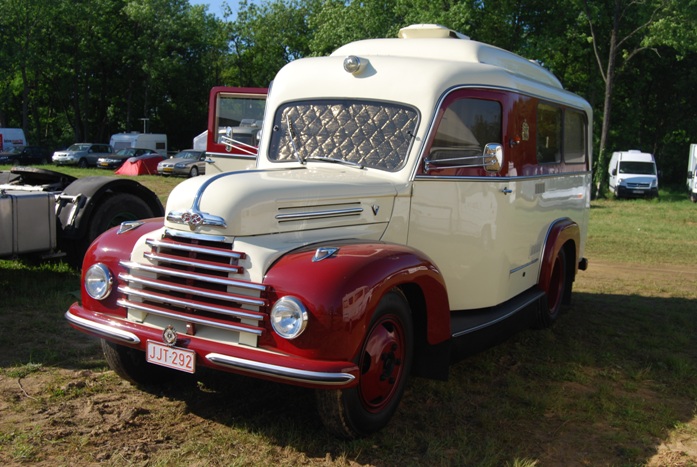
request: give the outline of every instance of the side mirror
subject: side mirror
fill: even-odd
[[[612,176],[616,176],[617,174],[617,169],[612,169],[611,174]]]
[[[687,177],[688,179],[692,179],[693,177],[693,173],[692,171],[688,171]]]
[[[483,153],[484,165],[485,170],[489,172],[496,172],[500,171],[503,160],[503,148],[501,144],[497,143],[486,143]]]

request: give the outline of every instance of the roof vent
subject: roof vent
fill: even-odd
[[[452,38],[469,40],[470,38],[467,36],[440,25],[434,24],[414,24],[400,29],[398,37],[403,39],[426,38]]]

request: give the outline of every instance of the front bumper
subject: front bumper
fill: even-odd
[[[658,188],[642,188],[626,187],[621,185],[616,188],[616,196],[619,197],[629,198],[632,197],[643,197],[652,198],[658,196]]]
[[[304,358],[241,345],[230,345],[186,335],[178,341],[176,346],[196,351],[197,357],[197,364],[212,368],[310,388],[348,388],[358,383],[359,369],[352,361],[323,361]],[[148,340],[162,342],[162,330],[123,319],[88,310],[76,303],[66,312],[65,317],[74,328],[94,336],[144,351]]]

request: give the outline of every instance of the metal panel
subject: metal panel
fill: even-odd
[[[56,239],[55,196],[50,193],[40,192],[36,193],[6,193],[0,200],[0,255],[4,256],[50,250],[55,249],[57,245]]]

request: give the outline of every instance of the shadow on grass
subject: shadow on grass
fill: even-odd
[[[575,293],[573,306],[553,328],[541,331],[520,330],[500,345],[484,350],[451,367],[450,380],[443,382],[412,378],[397,414],[385,429],[368,438],[342,442],[325,433],[314,407],[314,391],[239,376],[202,371],[197,377],[199,384],[168,384],[149,391],[159,397],[182,401],[191,414],[224,426],[261,436],[273,446],[288,447],[313,459],[335,459],[375,465],[431,464],[450,465],[503,465],[521,459],[537,459],[541,465],[642,465],[654,455],[672,427],[692,420],[697,398],[697,350],[693,342],[697,329],[694,300],[626,295]],[[79,276],[75,271],[19,267],[0,262],[0,284],[4,293],[0,308],[1,370],[28,363],[70,369],[104,367],[97,340],[71,329],[62,315],[76,298],[70,294],[78,287]]]
[[[691,421],[697,396],[697,357],[693,341],[697,326],[693,313],[695,301],[632,296],[576,294],[574,307],[551,329],[540,331],[522,330],[500,345],[481,352],[451,367],[451,378],[445,383],[412,378],[399,411],[386,429],[366,439],[342,442],[326,434],[316,413],[313,391],[234,375],[202,372],[198,387],[168,386],[157,390],[159,394],[184,401],[191,412],[210,421],[261,435],[273,445],[290,447],[312,458],[349,459],[361,464],[382,465],[425,464],[467,465],[501,465],[522,459],[537,459],[543,465],[579,464],[599,465],[644,464],[652,457],[673,426]]]

